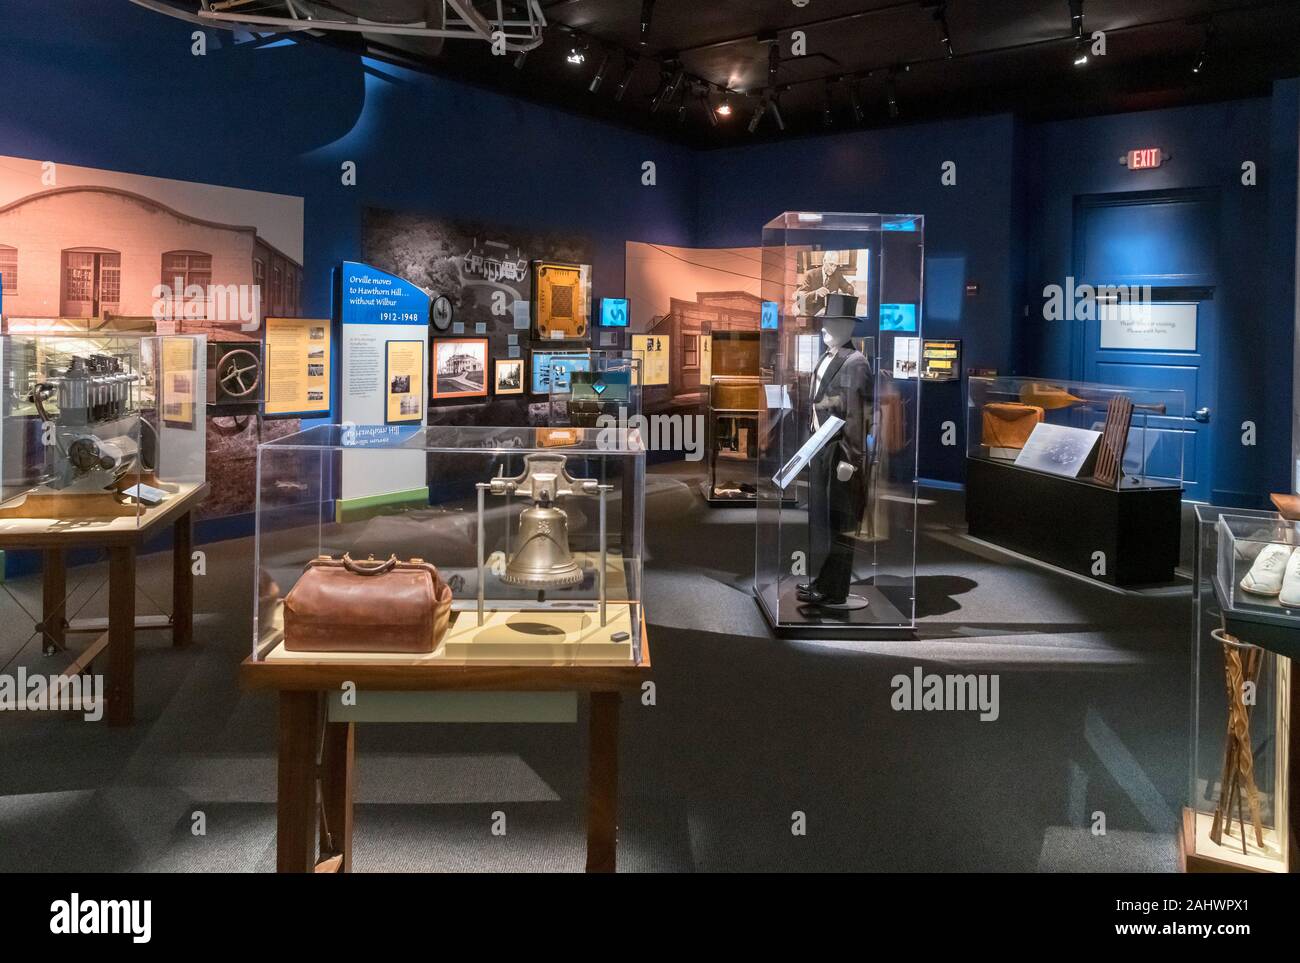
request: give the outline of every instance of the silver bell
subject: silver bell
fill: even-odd
[[[508,584],[537,589],[559,588],[579,584],[583,579],[582,569],[569,550],[567,516],[562,509],[549,505],[534,505],[521,512],[519,531],[519,547],[510,559],[501,580]]]

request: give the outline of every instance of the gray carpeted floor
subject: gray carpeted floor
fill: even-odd
[[[1187,585],[1141,593],[1115,591],[1065,577],[964,538],[959,494],[926,490],[918,542],[919,638],[907,641],[782,641],[772,637],[751,595],[754,510],[707,508],[686,465],[656,467],[647,494],[647,600],[658,704],[625,701],[621,734],[619,866],[623,871],[856,870],[1169,870],[1175,867],[1175,820],[1187,791],[1190,600]],[[235,669],[250,647],[252,544],[245,540],[208,545],[208,573],[197,580],[197,646],[174,652],[165,633],[139,633],[137,725],[126,731],[45,714],[0,713],[0,871],[266,871],[274,868],[275,702],[270,695],[239,691]],[[357,870],[579,871],[583,864],[584,720],[579,725],[361,726],[358,736]],[[890,708],[890,677],[919,665],[932,672],[998,672],[1002,713],[995,723],[957,712],[896,712]],[[40,592],[37,578],[11,580],[0,600],[0,664],[48,673],[59,668],[26,639]],[[103,612],[102,566],[88,564],[69,575],[82,616]],[[141,559],[141,590],[168,604],[167,557]],[[494,811],[506,813],[506,835],[491,834]],[[794,812],[805,814],[806,836],[790,832]],[[1096,812],[1105,814],[1106,836],[1090,831]],[[206,834],[194,834],[195,813],[203,813]]]

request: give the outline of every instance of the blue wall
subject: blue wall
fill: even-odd
[[[235,43],[228,33],[213,30],[206,58],[190,55],[192,27],[119,2],[106,19],[102,0],[52,0],[0,8],[0,77],[7,100],[0,122],[0,153],[304,196],[306,223],[304,313],[328,313],[330,268],[358,254],[362,210],[372,205],[527,228],[585,232],[594,242],[596,295],[622,293],[625,240],[704,246],[756,244],[763,223],[784,209],[874,210],[925,214],[927,254],[926,333],[963,339],[963,364],[1025,374],[1070,375],[1069,339],[1033,320],[1045,282],[1060,283],[1069,272],[1074,197],[1081,193],[1214,186],[1222,198],[1220,410],[1216,419],[1218,487],[1223,500],[1252,503],[1289,482],[1299,80],[1279,82],[1270,98],[1035,125],[1000,115],[702,152],[482,89],[382,65],[310,42]],[[921,476],[954,481],[963,478],[963,449],[938,443],[943,421],[963,422],[963,387],[931,384],[922,393]],[[1156,143],[1174,156],[1167,167],[1138,176],[1116,163],[1125,149]],[[1248,418],[1260,424],[1260,446],[1244,451],[1231,427]],[[1241,159],[1257,161],[1260,186],[1244,189],[1239,179]],[[349,159],[358,165],[357,187],[340,184],[340,164]],[[641,164],[657,163],[658,186],[641,185]],[[957,186],[941,185],[941,164],[957,163]],[[978,282],[978,295],[964,296],[965,281]]]
[[[963,339],[963,365],[1029,375],[1080,377],[1070,352],[1073,323],[1041,321],[1042,289],[1046,283],[1062,284],[1071,272],[1075,196],[1085,194],[1213,186],[1219,194],[1219,410],[1215,415],[1216,503],[1264,505],[1267,491],[1289,490],[1291,384],[1296,238],[1296,186],[1299,80],[1278,82],[1271,98],[1031,125],[1003,116],[869,131],[706,153],[699,159],[698,244],[757,244],[762,222],[781,210],[875,210],[925,214],[927,265],[925,333]],[[922,392],[920,476],[956,482],[964,476],[964,446],[947,450],[938,443],[942,422],[952,419],[963,428],[963,391],[954,385],[926,385]],[[1131,172],[1117,161],[1129,148],[1159,144],[1173,160],[1155,171]],[[1247,419],[1259,425],[1259,444],[1243,449],[1239,425]],[[1241,185],[1241,161],[1256,161],[1258,186]],[[980,283],[979,295],[967,299],[952,281],[960,277]],[[941,163],[957,162],[957,185],[941,185]]]
[[[1218,410],[1213,413],[1215,504],[1263,505],[1267,491],[1289,490],[1290,428],[1296,214],[1296,85],[1287,80],[1268,98],[1041,124],[1026,128],[1022,150],[1032,213],[1027,222],[1025,303],[1030,307],[1016,329],[1022,370],[1060,377],[1082,377],[1077,327],[1083,324],[1042,320],[1042,286],[1061,283],[1072,272],[1074,201],[1076,195],[1210,187],[1218,197],[1218,284],[1215,295],[1218,336]],[[1159,145],[1172,160],[1157,170],[1131,172],[1117,161],[1129,148]],[[1240,427],[1247,419],[1258,425],[1258,445],[1242,447]],[[1242,162],[1257,164],[1257,186],[1242,185]]]
[[[0,10],[0,75],[6,106],[0,114],[0,153],[305,197],[304,313],[328,313],[331,266],[359,255],[361,211],[369,206],[419,211],[525,228],[582,231],[594,241],[597,296],[622,292],[625,239],[689,245],[694,234],[694,153],[643,135],[480,89],[379,64],[312,42],[234,43],[231,33],[211,30],[207,56],[191,55],[191,25],[114,0],[109,18],[104,0],[49,0],[40,4],[5,4]],[[357,186],[342,186],[339,166],[348,159],[358,164]],[[641,164],[648,160],[657,163],[657,187],[641,186]]]

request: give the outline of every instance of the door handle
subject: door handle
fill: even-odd
[[[1211,409],[1208,407],[1200,407],[1193,414],[1194,420],[1201,423],[1208,423],[1210,420]]]

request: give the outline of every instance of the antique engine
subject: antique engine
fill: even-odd
[[[98,491],[108,489],[141,459],[135,387],[142,377],[128,368],[121,357],[102,354],[72,357],[65,370],[35,385],[27,399],[36,406],[46,458],[46,486],[60,490]],[[58,412],[51,412],[47,406],[54,401]]]

